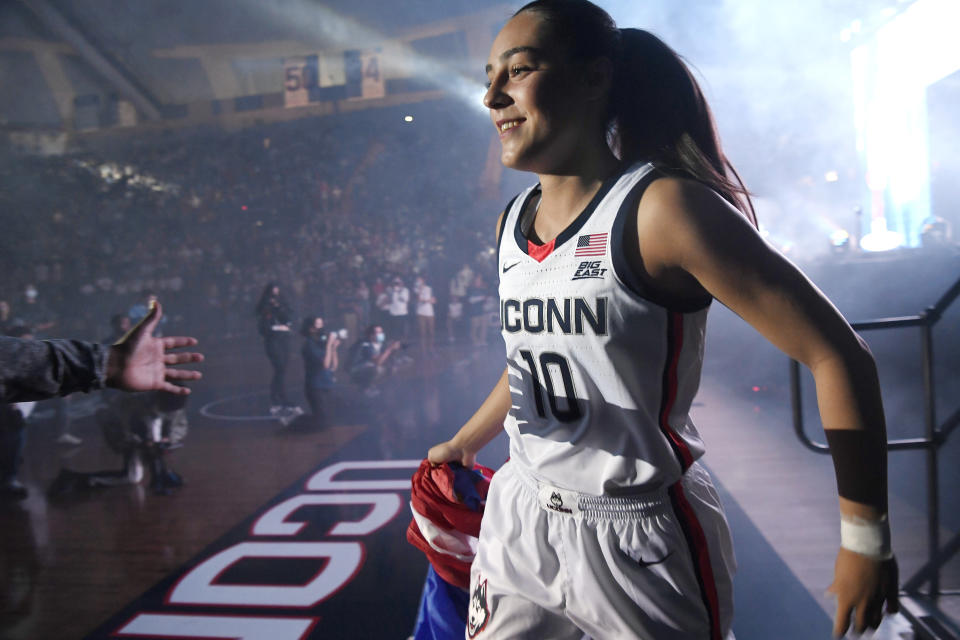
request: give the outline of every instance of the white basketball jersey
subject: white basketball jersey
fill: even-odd
[[[644,188],[659,175],[651,164],[637,164],[607,181],[579,217],[556,238],[552,252],[540,262],[528,254],[527,232],[535,209],[529,205],[539,194],[539,185],[524,191],[511,202],[504,215],[499,243],[501,325],[506,347],[512,406],[504,426],[510,438],[510,458],[553,485],[587,493],[604,494],[651,490],[673,484],[703,452],[703,444],[687,413],[699,385],[707,307],[677,311],[652,301],[628,266],[623,244],[637,239],[625,237],[624,227],[635,213]]]

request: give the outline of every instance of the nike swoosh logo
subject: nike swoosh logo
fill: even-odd
[[[519,261],[509,265],[510,266],[504,265],[502,268],[502,273],[506,273],[507,272],[514,267],[520,264],[520,262]]]
[[[641,557],[637,560],[637,564],[642,567],[648,567],[662,563],[668,559],[673,553],[672,550],[663,557],[657,560],[651,561],[646,561]]]

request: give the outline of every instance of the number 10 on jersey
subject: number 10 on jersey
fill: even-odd
[[[581,417],[581,410],[575,394],[571,370],[567,359],[562,355],[552,352],[543,352],[537,359],[530,350],[519,350],[519,354],[526,362],[530,371],[533,388],[533,393],[537,414],[542,418],[546,418],[547,403],[551,413],[558,421],[566,423],[575,421]],[[559,401],[556,392],[555,378],[558,374],[563,387],[563,399]],[[547,402],[543,401],[546,394]]]

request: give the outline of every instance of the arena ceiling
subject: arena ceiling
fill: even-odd
[[[227,98],[263,92],[262,70],[249,69],[283,57],[285,50],[294,53],[372,46],[417,26],[477,12],[482,6],[469,0],[406,0],[397,3],[380,0],[280,0],[272,3],[255,0],[69,0],[5,0],[0,3],[0,86],[16,87],[18,91],[0,91],[0,124],[16,126],[57,126],[62,124],[74,98],[119,92],[116,82],[105,76],[118,70],[146,99],[158,106]],[[102,67],[58,28],[61,20],[113,69]],[[231,68],[240,80],[223,80]]]
[[[133,101],[141,120],[160,119],[166,107],[276,92],[282,84],[282,60],[287,55],[374,47],[386,40],[432,25],[484,12],[497,12],[491,27],[522,3],[516,0],[271,0],[0,0],[0,87],[15,89],[0,91],[0,126],[7,128],[72,128],[77,110],[92,100],[101,104],[118,96]],[[833,49],[845,55],[837,36],[852,20],[908,4],[910,0],[788,0],[772,3],[749,0],[599,0],[619,20],[628,13],[632,22],[652,25],[700,67],[738,68],[765,83],[771,75],[795,72],[802,61]],[[793,33],[804,52],[788,42],[783,51],[761,56],[755,53],[764,47],[783,46],[783,32]],[[733,57],[731,42],[753,46],[747,53],[755,66],[744,70],[742,59]],[[462,58],[463,74],[480,76],[476,61]],[[82,45],[64,36],[64,23]]]

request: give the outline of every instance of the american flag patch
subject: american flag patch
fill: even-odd
[[[575,256],[600,256],[605,254],[607,243],[607,233],[598,233],[600,234],[579,235],[577,242],[577,247],[575,251]]]

